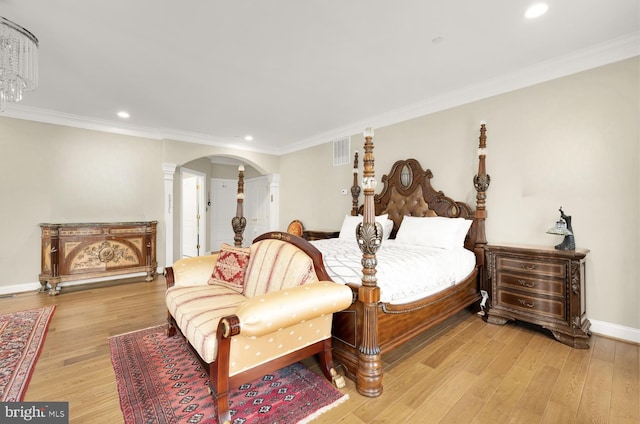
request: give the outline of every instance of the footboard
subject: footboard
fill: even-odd
[[[363,222],[358,228],[356,237],[362,253],[362,284],[353,290],[358,296],[357,300],[348,310],[335,314],[333,332],[335,358],[345,366],[347,375],[356,380],[356,387],[359,393],[372,398],[382,393],[382,355],[457,313],[466,307],[480,300],[480,288],[484,286],[484,247],[487,243],[485,232],[486,207],[486,192],[491,181],[485,166],[486,154],[486,127],[484,121],[480,127],[478,158],[478,173],[472,178],[476,194],[476,206],[475,211],[466,203],[449,198],[441,191],[434,189],[431,184],[432,170],[424,169],[414,158],[395,162],[390,173],[382,177],[383,188],[380,193],[374,195],[375,179],[373,149],[373,132],[370,128],[365,131],[365,136],[362,181],[364,194],[363,205],[357,208],[357,191],[353,187],[354,199],[353,212],[362,210]],[[381,227],[375,224],[375,217],[385,214],[394,222],[391,238],[396,235],[405,216],[422,217],[462,218],[473,221],[463,245],[476,255],[476,268],[463,281],[439,293],[413,303],[399,306],[380,302],[380,289],[376,279],[377,250],[382,242]]]
[[[358,366],[358,348],[361,344],[362,334],[365,329],[376,332],[380,349],[382,355],[393,350],[411,339],[423,333],[467,307],[476,303],[480,300],[479,289],[479,271],[477,266],[472,273],[463,281],[446,290],[418,301],[402,305],[379,304],[377,310],[377,324],[375,328],[370,327],[371,323],[367,322],[361,302],[355,302],[346,310],[334,314],[332,333],[333,337],[334,358],[345,367],[345,375],[356,381]],[[365,392],[371,388],[363,387]],[[358,287],[352,287],[356,292]]]

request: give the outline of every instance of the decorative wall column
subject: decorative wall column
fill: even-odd
[[[376,253],[382,241],[383,228],[381,224],[376,222],[375,217],[374,195],[377,182],[374,177],[373,130],[369,127],[364,133],[365,139],[363,165],[363,175],[364,201],[363,222],[357,226],[356,236],[359,247],[363,254],[362,260],[363,270],[362,284],[359,289],[358,296],[363,305],[363,332],[358,353],[358,365],[356,387],[359,393],[368,397],[376,397],[382,394],[382,367],[381,352],[377,340],[377,310],[380,299],[380,290],[377,285],[376,272],[377,259]]]
[[[165,237],[165,266],[171,266],[174,261],[173,249],[174,247],[174,176],[177,164],[173,163],[163,163],[162,165],[164,176],[164,207]]]

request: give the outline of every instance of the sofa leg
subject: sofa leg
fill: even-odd
[[[346,385],[345,381],[344,376],[338,374],[335,368],[331,368],[330,372],[331,372],[332,379],[332,383],[337,389],[341,389],[345,387]]]
[[[177,330],[172,317],[170,315],[167,320],[167,326],[165,329],[165,333],[167,337],[172,337],[176,335]]]
[[[331,339],[327,339],[322,341],[323,345],[323,350],[318,353],[320,364],[321,369],[324,375],[327,380],[332,380],[331,368],[335,368],[334,367],[331,350]]]
[[[216,400],[218,416],[218,424],[230,424],[230,413],[228,403],[228,398],[227,394],[219,396],[214,394]]]
[[[218,419],[218,424],[230,424],[230,415],[228,399],[228,390],[223,393],[220,385],[212,381],[210,375],[209,382],[209,390],[216,404]],[[218,386],[218,390],[214,389]]]

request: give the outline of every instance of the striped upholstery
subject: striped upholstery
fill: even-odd
[[[207,284],[208,274],[204,281],[193,281],[203,277],[206,268],[212,269],[215,259],[211,257],[197,261],[189,260],[187,266],[182,266],[183,259],[174,264],[179,280],[166,291],[166,304],[178,327],[203,360],[208,363],[216,361],[218,349],[216,335],[218,323],[222,317],[236,314],[238,307],[250,298],[310,283],[318,283],[316,289],[342,287],[333,283],[319,283],[314,270],[312,259],[304,252],[291,244],[278,240],[262,240],[250,246],[250,258],[245,275],[245,286],[243,294],[218,284]],[[331,337],[332,313],[328,312],[285,328],[275,328],[273,332],[263,336],[247,336],[240,334],[232,338],[230,356],[230,376],[314,343]],[[262,317],[243,316],[249,327],[269,326],[271,322]],[[317,293],[306,297],[310,303],[309,310],[318,310],[312,300],[320,297],[330,299],[336,294],[329,293],[325,296]],[[281,301],[272,302],[275,308],[282,309],[282,302],[287,300],[288,291],[283,291]],[[198,267],[197,275],[189,276],[188,268]],[[344,306],[350,301],[350,291]]]
[[[232,289],[222,286],[205,284],[196,286],[175,286],[168,289],[166,293],[166,306],[183,334],[205,362],[210,363],[214,361],[217,356],[217,348],[216,333],[218,322],[222,317],[234,314],[238,305],[245,301],[245,297]]]
[[[312,259],[304,252],[291,244],[278,240],[262,240],[251,245],[250,259],[245,276],[245,286],[243,294],[248,297],[253,297],[257,295],[268,293],[312,282],[318,282],[314,269]]]

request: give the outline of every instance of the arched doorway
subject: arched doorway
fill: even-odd
[[[182,204],[184,190],[182,180],[193,174],[204,174],[204,182],[202,186],[202,204],[205,211],[199,216],[205,230],[200,230],[201,242],[198,254],[202,255],[219,249],[221,243],[233,244],[233,232],[230,219],[235,215],[237,198],[238,165],[245,166],[245,188],[244,215],[247,219],[247,226],[244,233],[243,246],[249,245],[254,237],[264,232],[278,229],[279,217],[279,174],[263,175],[247,161],[234,157],[208,156],[192,160],[180,165],[167,163],[163,164],[165,179],[166,264],[171,264],[184,254],[183,242],[188,238],[184,236]],[[182,169],[188,169],[187,174],[183,173]]]

